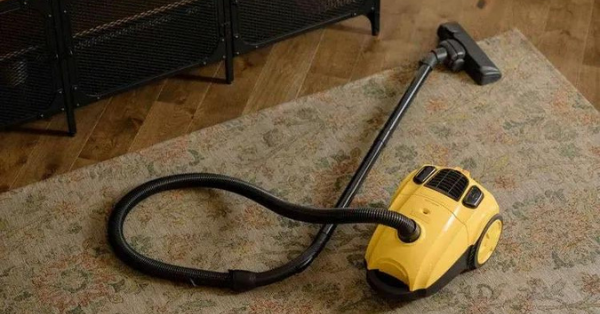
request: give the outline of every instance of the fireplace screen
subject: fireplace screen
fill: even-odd
[[[0,1],[0,126],[22,122],[60,111],[62,107],[58,92],[61,87],[58,74],[56,53],[49,37],[46,31],[49,22],[46,18],[47,14],[36,8],[30,7],[24,7],[17,1]]]
[[[283,38],[303,30],[312,28],[327,22],[356,14],[363,14],[367,0],[238,0],[239,34],[243,42],[249,45],[263,45]]]
[[[224,60],[226,83],[233,80],[233,57],[306,31],[355,16],[367,16],[371,22],[374,36],[379,28],[379,0],[0,0],[0,127],[6,126],[64,111],[67,115],[70,135],[76,133],[74,108],[91,103],[164,77],[181,72],[193,67]]]
[[[214,55],[221,41],[219,29],[219,12],[216,0],[97,0],[93,1],[71,0],[69,7],[73,44],[76,77],[73,83],[77,85],[78,94],[96,98],[120,91],[174,71],[222,58]],[[87,102],[80,99],[76,102]]]

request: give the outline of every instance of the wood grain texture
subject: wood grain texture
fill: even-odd
[[[407,80],[411,77],[417,60],[436,44],[436,29],[441,22],[456,20],[463,24],[476,39],[496,35],[511,28],[519,28],[588,99],[600,109],[600,0],[382,0],[382,28],[379,37],[370,37],[370,23],[363,17],[345,21],[235,58],[235,81],[231,86],[209,78],[223,78],[223,67],[217,64],[195,70],[188,74],[150,85],[77,111],[81,135],[71,141],[33,132],[21,132],[24,127],[0,133],[0,191],[5,190],[63,172],[71,162],[71,170],[156,144],[168,139],[291,100],[297,97],[332,88],[386,69],[397,67],[403,68]],[[97,123],[83,125],[81,112],[98,110],[91,107],[107,106]],[[48,120],[28,125],[32,128],[44,130],[50,125]],[[63,116],[52,122],[51,128],[62,127]]]
[[[0,135],[0,192],[6,191],[12,188],[14,182],[28,160],[32,150],[34,150],[43,133],[39,133],[46,130],[49,124],[49,120],[42,120],[31,123],[25,125],[16,130],[3,131]]]
[[[416,42],[412,41],[411,38],[416,26],[416,19],[422,7],[422,1],[404,1],[382,0],[382,6],[386,10],[382,12],[381,23],[384,25],[378,37],[369,36],[364,39],[361,52],[360,51],[352,73],[351,80],[355,80],[375,74],[385,68],[390,68],[396,66],[406,66],[407,62],[412,56],[416,55]]]
[[[48,178],[52,176],[66,172],[71,169],[77,158],[78,154],[73,152],[78,152],[82,150],[100,117],[106,108],[108,101],[102,101],[92,106],[87,106],[76,112],[76,116],[78,123],[78,133],[73,137],[63,135],[55,136],[42,136],[32,152],[29,158],[13,184],[15,188]],[[65,130],[68,126],[64,116],[61,115],[53,117],[49,127],[52,130]]]
[[[346,79],[350,77],[354,65],[361,50],[363,41],[372,35],[366,31],[368,22],[364,19],[351,19],[329,28],[325,29],[317,51],[312,62],[309,73],[325,75]]]
[[[295,99],[298,95],[313,60],[323,34],[324,30],[318,30],[291,39],[277,44],[273,47],[270,56],[246,105],[243,113],[248,113],[253,112]]]
[[[590,27],[586,41],[586,46],[583,63],[576,86],[577,86],[588,100],[594,104],[596,108],[600,110],[600,0],[595,0]]]
[[[462,26],[469,30],[471,35],[476,41],[508,30],[512,27],[507,17],[512,1],[500,0],[479,0],[477,1],[462,1],[463,8],[461,14],[461,18]]]
[[[544,52],[546,56],[552,63],[556,67],[572,82],[576,85],[583,59],[587,35],[590,24],[594,0],[572,0],[568,1],[560,0],[552,0],[544,33],[541,38],[539,48]]]
[[[136,151],[151,146],[156,143],[168,140],[176,137],[185,134],[197,110],[204,98],[211,84],[216,81],[215,76],[218,70],[221,66],[221,63],[200,68],[178,76],[167,79],[157,100],[152,106],[133,142],[129,148],[129,151]]]
[[[191,124],[187,129],[190,132],[228,120],[235,118],[241,115],[253,91],[271,53],[272,47],[267,47],[249,53],[234,60],[234,69],[235,81],[233,85],[221,84],[212,84],[205,98],[201,104]]]
[[[600,67],[600,0],[595,0],[594,3],[591,21],[586,42],[586,46],[583,63],[588,66]]]
[[[529,0],[525,1],[513,0],[508,2],[508,7],[504,17],[504,24],[511,28],[518,28],[534,45],[538,45],[541,37],[544,32],[548,18],[550,6],[550,1],[546,0]]]
[[[415,23],[416,27],[409,41],[414,42],[417,48],[415,57],[410,63],[414,64],[414,60],[419,58],[436,46],[438,41],[437,34],[437,28],[442,23],[450,21],[462,21],[462,12],[465,5],[469,0],[448,0],[444,1],[432,0],[423,0],[422,7],[417,16]]]
[[[365,19],[351,19],[342,22],[333,27],[325,29],[309,71],[303,83],[302,88],[297,96],[302,96],[326,90],[332,87],[342,85],[350,80],[364,42],[371,34],[367,30],[368,21]]]
[[[83,149],[79,155],[80,158],[97,161],[103,161],[118,156],[127,152],[135,137],[143,124],[150,109],[159,95],[164,84],[164,80],[114,97],[112,98],[97,125]]]
[[[350,80],[346,78],[342,78],[325,74],[313,73],[308,73],[305,81],[298,95],[298,97],[306,96],[312,94],[327,90],[335,87],[343,85]]]

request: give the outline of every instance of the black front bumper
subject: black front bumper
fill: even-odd
[[[426,288],[413,291],[410,291],[408,286],[403,282],[390,275],[384,273],[377,270],[367,270],[366,279],[370,286],[380,294],[387,298],[399,301],[410,301],[429,296],[437,292],[445,286],[454,278],[458,275],[466,271],[470,270],[468,259],[469,259],[469,253],[473,248],[471,245],[445,274],[440,277],[434,284]]]

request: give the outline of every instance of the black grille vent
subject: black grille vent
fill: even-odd
[[[58,84],[54,77],[53,68],[57,62],[50,58],[51,53],[48,47],[45,27],[46,21],[42,13],[31,8],[20,9],[19,2],[9,0],[0,3],[0,115],[0,126],[5,126],[36,118],[52,109]]]
[[[71,24],[75,48],[79,90],[90,96],[99,96],[127,88],[155,77],[187,67],[210,61],[220,43],[218,9],[219,0],[97,0],[93,1],[73,0],[70,5]]]
[[[252,45],[265,44],[269,42],[274,41],[282,37],[299,31],[343,16],[348,16],[355,12],[360,11],[364,6],[367,0],[239,0],[239,5],[240,33],[244,42]]]
[[[463,174],[458,171],[450,169],[443,169],[438,172],[434,177],[427,182],[425,186],[433,189],[457,201],[459,200],[467,187],[469,182],[467,178]]]

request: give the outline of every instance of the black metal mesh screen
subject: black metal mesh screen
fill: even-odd
[[[2,1],[0,5],[0,126],[5,126],[36,117],[48,111],[53,105],[57,87],[53,78],[52,61],[46,40],[45,19],[43,14],[31,8],[19,9],[18,1]]]
[[[360,11],[364,6],[367,0],[239,0],[239,31],[242,38],[246,43],[253,45],[264,44],[276,39],[331,20],[343,16]]]
[[[96,0],[92,1],[80,0],[72,0],[69,6],[76,58],[79,91],[91,96],[100,96],[109,92],[113,92],[178,69],[200,63],[210,58],[214,53],[220,41],[218,21],[217,0]]]

